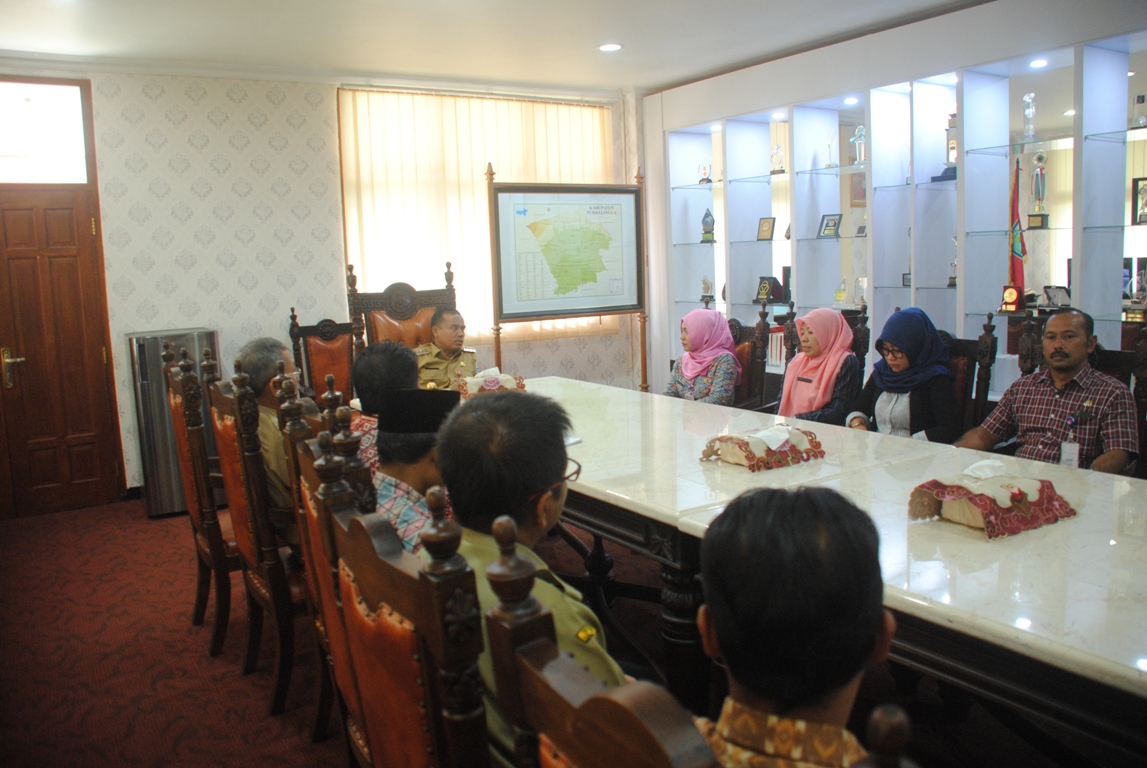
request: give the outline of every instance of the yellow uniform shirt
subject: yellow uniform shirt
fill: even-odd
[[[419,387],[423,389],[451,389],[456,388],[453,383],[456,378],[456,371],[460,371],[462,377],[473,377],[477,374],[476,355],[474,349],[464,348],[452,358],[432,343],[426,343],[416,348],[419,377]]]

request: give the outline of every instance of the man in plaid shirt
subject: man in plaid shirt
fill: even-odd
[[[1097,347],[1093,319],[1085,313],[1072,309],[1057,312],[1048,319],[1043,338],[1043,351],[1047,368],[1015,381],[982,425],[973,429],[956,442],[957,447],[987,450],[1014,435],[1018,446],[1016,457],[1060,463],[1063,445],[1078,444],[1078,467],[1119,474],[1124,471],[1139,451],[1135,404],[1129,389],[1119,381],[1090,367],[1087,356]]]

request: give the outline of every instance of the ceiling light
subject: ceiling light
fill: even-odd
[[[612,43],[607,43],[599,46],[599,51],[606,52],[616,52],[622,48],[622,44]]]
[[[715,124],[710,126],[710,131],[714,133],[719,132],[723,129],[722,128],[720,124]]]
[[[855,97],[849,97],[844,100],[844,104],[848,106],[853,106],[859,104],[859,99]]]
[[[786,119],[786,115],[785,112],[779,111],[775,112],[771,115],[771,119],[777,121],[782,121]]]
[[[958,76],[954,75],[952,75],[949,80],[950,85],[956,85],[959,81],[959,80]]]
[[[1135,76],[1136,72],[1134,71],[1128,71],[1128,73],[1127,73],[1129,77]]]
[[[1073,116],[1076,114],[1076,110],[1073,109],[1069,109],[1063,113],[1065,117],[1066,116]]]
[[[1037,59],[1030,62],[1030,67],[1035,68],[1042,68],[1047,66],[1048,62],[1044,59]]]

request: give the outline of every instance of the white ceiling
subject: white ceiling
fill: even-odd
[[[663,0],[577,0],[558,3],[548,0],[115,0],[0,0],[0,56],[73,61],[96,65],[182,71],[277,75],[359,82],[389,78],[567,88],[656,90],[973,5],[989,0]],[[601,54],[596,47],[609,41],[623,44],[621,52]]]

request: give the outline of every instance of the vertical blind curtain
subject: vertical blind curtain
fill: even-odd
[[[399,280],[421,289],[442,287],[445,261],[452,262],[459,307],[467,320],[469,344],[488,342],[493,321],[492,277],[486,167],[491,162],[498,182],[549,183],[610,183],[613,166],[610,109],[602,107],[462,96],[339,89],[339,119],[347,257],[359,278],[359,290],[378,291]]]

